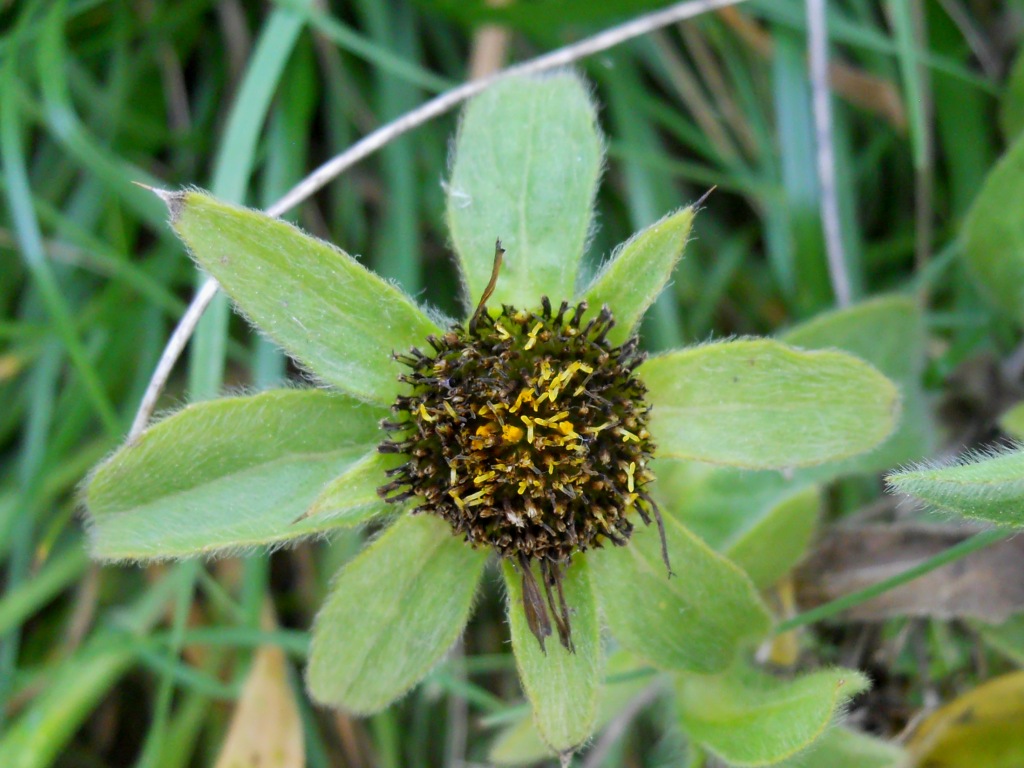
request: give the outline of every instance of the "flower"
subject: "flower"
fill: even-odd
[[[668,561],[662,517],[647,488],[654,478],[648,467],[654,448],[647,425],[646,389],[633,373],[644,358],[635,335],[615,347],[606,338],[616,322],[607,305],[584,325],[587,303],[581,300],[572,310],[566,300],[554,311],[548,296],[541,297],[539,311],[520,310],[507,304],[494,316],[485,304],[499,277],[504,250],[497,241],[492,278],[467,325],[457,324],[440,336],[428,336],[433,355],[412,346],[408,354],[392,356],[413,371],[399,377],[412,391],[398,396],[391,410],[400,418],[381,425],[398,438],[382,441],[379,451],[402,455],[407,462],[386,472],[390,480],[377,490],[391,504],[416,499],[414,512],[437,514],[471,545],[492,548],[500,557],[518,564],[522,576],[523,610],[542,651],[551,632],[549,609],[563,646],[573,652],[570,617],[563,593],[562,578],[573,557],[608,540],[619,546],[627,545],[633,529],[629,514],[635,510],[646,524],[657,518],[666,566]],[[544,606],[532,564],[537,563],[548,603]]]
[[[193,405],[150,428],[94,471],[85,494],[94,555],[115,560],[184,556],[280,542],[393,515],[385,531],[341,569],[315,624],[307,681],[315,699],[358,713],[376,712],[409,690],[440,660],[465,627],[488,554],[496,551],[505,581],[513,651],[540,733],[554,750],[570,750],[592,734],[603,661],[599,612],[619,645],[661,668],[708,674],[724,670],[767,631],[770,616],[746,574],[687,530],[671,512],[661,516],[652,494],[651,454],[754,468],[802,466],[851,455],[878,444],[892,428],[898,400],[895,388],[869,365],[839,352],[804,352],[770,340],[736,340],[672,352],[644,361],[634,334],[641,317],[668,281],[686,242],[694,209],[679,209],[627,241],[591,281],[577,279],[603,154],[592,103],[577,77],[567,73],[536,79],[508,79],[472,101],[463,118],[449,185],[448,221],[469,297],[480,297],[464,324],[437,320],[343,252],[262,214],[228,205],[195,190],[165,194],[175,230],[247,316],[332,389],[276,390]],[[633,527],[632,517],[659,522],[657,528]],[[544,643],[554,620],[561,643]]]

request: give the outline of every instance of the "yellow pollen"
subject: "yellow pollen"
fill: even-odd
[[[506,443],[518,443],[522,438],[524,434],[523,430],[515,426],[507,425],[502,428],[503,434],[503,438]]]
[[[636,462],[630,462],[627,471],[627,488],[630,493],[633,493],[635,489],[634,486],[634,474],[636,467]]]
[[[535,345],[537,341],[537,335],[543,327],[543,323],[539,321],[528,335],[529,339],[524,346],[524,350],[531,350]]]
[[[496,474],[494,471],[490,471],[477,475],[474,479],[474,483],[477,485],[482,485],[486,483],[490,480],[494,478]],[[632,484],[632,473],[630,476],[630,484]],[[632,487],[630,487],[629,491],[632,491]]]
[[[504,340],[511,338],[511,334],[499,323],[495,323],[495,330],[500,337]]]
[[[445,409],[452,419],[458,420],[458,415],[454,409],[448,401],[443,401],[443,405]]]
[[[629,431],[621,427],[616,430],[616,433],[622,436],[622,442],[627,442],[631,440],[636,442],[640,442],[640,439],[636,435]]]
[[[489,489],[481,489],[466,497],[462,500],[466,506],[477,506],[487,502],[484,497],[489,491]]]
[[[562,421],[556,425],[557,429],[567,438],[577,438],[580,436],[575,432],[573,423],[567,421]]]
[[[568,381],[582,366],[580,362],[575,361],[569,365],[569,367],[560,373],[556,378],[562,383],[563,387]]]
[[[459,496],[456,490],[448,490],[448,495],[454,500],[457,506],[461,509],[465,509],[465,503]]]
[[[515,413],[521,406],[525,402],[533,402],[536,392],[532,387],[521,390],[514,404],[510,409],[510,412]]]
[[[418,410],[419,415],[425,422],[431,423],[435,421],[436,419],[428,413],[423,403],[420,403]]]
[[[527,415],[523,415],[520,417],[522,422],[527,428],[527,442],[532,443],[534,439],[534,422]]]

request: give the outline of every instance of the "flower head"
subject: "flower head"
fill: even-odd
[[[726,669],[767,630],[769,615],[747,576],[685,528],[662,498],[663,517],[654,501],[652,454],[754,468],[793,467],[844,457],[876,445],[891,429],[899,397],[891,384],[867,364],[838,352],[803,352],[769,340],[740,340],[697,347],[644,360],[635,333],[641,317],[667,282],[687,240],[694,209],[678,210],[627,241],[591,281],[577,279],[602,158],[595,113],[584,86],[571,73],[542,78],[505,80],[470,103],[461,126],[449,188],[448,222],[469,295],[479,299],[463,323],[437,323],[398,289],[369,272],[349,255],[286,224],[193,191],[167,194],[174,229],[250,319],[332,389],[281,390],[196,404],[154,426],[98,468],[86,489],[94,554],[109,559],[144,559],[190,555],[289,540],[394,514],[394,522],[340,572],[315,623],[307,680],[314,698],[358,713],[378,711],[410,689],[440,660],[465,626],[488,553],[497,552],[505,580],[513,651],[540,733],[555,750],[570,749],[591,735],[603,665],[599,610],[619,645],[661,668],[707,673]],[[490,253],[499,234],[509,249],[504,264]],[[561,643],[544,643],[554,623]]]
[[[571,620],[562,589],[562,577],[574,554],[609,542],[626,546],[632,532],[631,513],[636,512],[646,524],[661,516],[648,488],[654,477],[648,466],[655,449],[647,425],[646,388],[633,372],[644,358],[635,336],[615,347],[606,339],[615,322],[607,306],[589,319],[585,300],[572,307],[565,300],[554,310],[548,296],[541,297],[539,310],[521,310],[506,304],[496,316],[486,310],[487,290],[467,324],[457,324],[440,336],[429,335],[430,354],[415,347],[393,357],[411,370],[400,377],[412,390],[397,397],[392,409],[397,419],[382,424],[393,436],[380,444],[380,452],[402,454],[408,461],[386,473],[390,480],[378,490],[389,503],[417,502],[414,511],[439,515],[473,546],[488,547],[521,566],[524,614],[543,651],[553,616],[562,646],[572,651]],[[504,251],[498,241],[491,289],[497,280]],[[542,600],[531,565],[538,563],[546,600]]]

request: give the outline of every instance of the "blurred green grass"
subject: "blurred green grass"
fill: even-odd
[[[478,0],[324,4],[293,0],[261,5],[239,1],[11,3],[0,9],[0,551],[0,766],[199,765],[212,764],[255,646],[274,643],[298,660],[305,652],[308,627],[333,571],[359,546],[357,533],[279,553],[144,569],[89,564],[74,492],[89,467],[121,442],[166,340],[200,278],[166,225],[163,204],[133,182],[172,187],[195,184],[234,201],[266,207],[317,165],[371,130],[466,77],[482,20],[505,25],[510,63],[549,50],[662,3],[522,2],[495,9]],[[735,334],[768,333],[834,305],[824,257],[807,75],[805,10],[799,0],[751,0],[726,13],[704,16],[578,63],[595,87],[611,152],[591,247],[591,269],[633,231],[718,186],[700,215],[683,265],[642,329],[650,350]],[[856,297],[928,288],[932,354],[927,380],[940,395],[946,375],[983,353],[1004,360],[1020,341],[1019,332],[981,301],[956,260],[958,224],[1005,143],[995,118],[1024,13],[1020,3],[973,6],[966,31],[937,4],[926,3],[926,37],[917,41],[905,2],[842,0],[829,4],[832,52],[858,80],[834,100],[838,193],[848,274]],[[459,286],[447,252],[442,186],[456,115],[447,115],[397,140],[288,215],[308,230],[342,245],[419,298],[455,315]],[[520,714],[497,586],[491,581],[460,653],[400,705],[362,724],[312,709],[294,672],[309,765],[429,766],[459,755],[482,761],[490,738],[478,715],[499,720]],[[260,388],[300,377],[275,348],[251,332],[219,298],[206,315],[160,404],[166,408],[235,388]],[[678,749],[657,711],[646,725],[605,758],[605,764],[661,764]],[[986,74],[966,32],[976,32],[999,68]],[[260,611],[269,599],[285,628],[261,630]],[[468,728],[467,744],[451,743],[459,722]],[[926,193],[926,227],[914,205]]]

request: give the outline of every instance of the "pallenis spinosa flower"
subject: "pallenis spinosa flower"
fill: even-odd
[[[164,194],[175,230],[248,318],[330,388],[285,389],[194,404],[159,423],[98,467],[85,490],[94,555],[115,561],[169,558],[275,544],[377,519],[391,524],[340,571],[315,623],[307,681],[314,698],[353,712],[369,713],[387,706],[426,675],[463,631],[487,557],[495,552],[505,581],[513,652],[540,732],[554,750],[570,750],[592,733],[603,662],[599,612],[618,645],[661,668],[708,674],[726,669],[768,630],[769,615],[747,576],[679,523],[674,498],[655,503],[653,455],[754,468],[795,467],[851,455],[877,444],[891,429],[897,396],[891,384],[869,365],[839,352],[804,352],[770,340],[735,340],[644,358],[635,333],[640,319],[667,282],[688,238],[693,208],[679,209],[630,239],[591,280],[578,275],[603,156],[594,110],[584,86],[570,73],[536,79],[507,79],[471,102],[461,123],[448,189],[448,222],[471,309],[462,323],[435,318],[345,253],[257,212],[228,205],[197,191]]]

